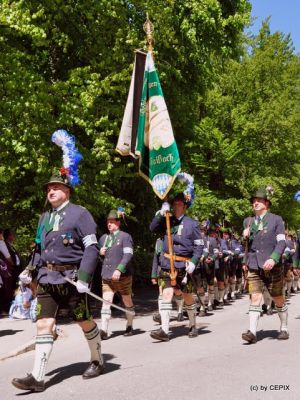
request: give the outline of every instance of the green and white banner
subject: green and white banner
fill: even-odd
[[[180,170],[181,165],[177,146],[175,141],[170,119],[157,72],[154,65],[152,55],[149,51],[144,64],[143,79],[142,87],[136,84],[136,79],[141,82],[140,76],[137,78],[136,61],[125,111],[117,149],[122,155],[126,155],[130,154],[139,158],[139,172],[152,186],[154,191],[160,199],[164,199],[171,188],[176,177]],[[138,111],[137,118],[135,118],[135,112],[138,105]]]

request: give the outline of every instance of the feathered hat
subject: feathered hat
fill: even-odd
[[[194,184],[194,178],[190,175],[184,172],[182,172],[177,175],[177,177],[180,183],[187,184],[187,188],[182,192],[178,193],[173,199],[173,201],[178,200],[183,201],[185,205],[186,204],[188,208],[191,207],[195,197]]]
[[[271,187],[270,185],[265,188],[262,187],[256,190],[256,193],[255,191],[250,199],[251,204],[252,203],[254,198],[261,198],[269,201],[269,202],[271,206],[271,199],[274,193],[272,186]]]
[[[54,132],[51,139],[53,143],[57,145],[62,148],[63,154],[63,167],[59,168],[60,169],[54,171],[49,181],[44,186],[46,189],[49,183],[60,183],[72,189],[81,182],[78,173],[78,166],[83,157],[76,147],[75,144],[75,137],[65,130],[61,129]]]

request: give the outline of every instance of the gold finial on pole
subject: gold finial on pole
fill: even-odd
[[[148,49],[148,51],[153,52],[153,47],[154,41],[153,36],[154,28],[153,23],[150,21],[149,16],[147,11],[146,16],[146,20],[144,24],[143,25],[143,29],[146,34],[146,38]]]

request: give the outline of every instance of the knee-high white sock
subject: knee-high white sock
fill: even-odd
[[[297,291],[298,287],[298,278],[296,279],[294,275],[293,282],[293,287],[294,291]]]
[[[108,327],[109,321],[111,317],[111,307],[110,305],[103,302],[102,304],[101,315],[101,330],[102,330],[107,333],[108,331]]]
[[[219,301],[221,301],[222,302],[224,297],[225,289],[219,289],[218,291]]]
[[[161,326],[164,332],[167,334],[169,333],[169,329],[170,315],[172,308],[172,304],[173,303],[169,302],[162,301],[160,313],[161,317],[161,322],[162,320]]]
[[[250,326],[249,330],[255,335],[256,335],[257,328],[259,319],[262,311],[262,307],[260,306],[250,305],[249,310],[249,318]]]
[[[287,283],[287,290],[288,294],[290,294],[292,286],[292,281],[287,281],[286,285]]]
[[[131,307],[126,307],[126,315],[127,323],[126,327],[127,327],[131,326],[132,328],[134,316],[135,315],[135,310],[134,306]],[[134,313],[134,314],[128,313],[127,310]]]
[[[289,329],[287,328],[288,322],[288,308],[286,304],[282,307],[279,307],[275,306],[275,310],[276,309],[281,322],[281,326],[280,329],[282,332],[282,330],[286,331]]]
[[[160,313],[162,300],[162,295],[159,295],[158,298],[158,309]]]
[[[243,289],[243,284],[242,280],[239,280],[238,283],[237,281],[238,287],[237,291],[238,289],[238,293],[242,293]]]
[[[205,294],[201,294],[199,295],[201,303],[200,306],[200,310],[206,311],[205,310]],[[195,305],[196,307],[196,304]]]
[[[214,297],[218,302],[219,298],[219,291],[218,286],[215,285],[214,288]]]
[[[235,297],[235,293],[236,283],[232,283],[231,285],[230,283],[231,295],[233,299]]]
[[[32,372],[33,377],[38,381],[42,381],[44,379],[46,368],[47,363],[51,353],[53,346],[53,334],[44,334],[36,336],[35,350],[35,355],[34,364]]]
[[[208,289],[208,306],[212,306],[214,304],[214,300],[215,294],[214,289]]]
[[[228,283],[225,287],[224,294],[224,300],[227,300],[229,290],[229,286]]]
[[[189,320],[189,327],[195,326],[196,322],[196,304],[194,303],[190,305],[185,306],[187,307],[186,308]]]
[[[177,311],[182,314],[183,310],[184,301],[182,295],[178,295],[180,296],[175,295],[174,298],[175,296],[175,300],[177,307]]]
[[[97,325],[95,323],[95,325],[89,332],[83,331],[88,343],[90,349],[91,355],[91,362],[94,361],[99,361],[100,364],[103,364],[103,361],[101,353],[101,343],[100,332]]]

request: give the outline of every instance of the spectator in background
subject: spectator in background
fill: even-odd
[[[21,259],[15,247],[14,246],[14,242],[16,238],[16,236],[15,232],[11,229],[5,229],[3,232],[3,237],[12,261],[12,271],[13,289],[17,289],[19,280],[19,275],[22,271]]]
[[[12,259],[9,252],[3,236],[3,231],[4,230],[0,229],[0,270],[1,278],[3,283],[0,289],[0,301],[1,311],[8,312],[10,307],[11,302],[13,298],[13,293],[14,289],[13,289],[12,266]]]

